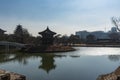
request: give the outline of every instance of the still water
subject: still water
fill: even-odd
[[[100,47],[76,47],[77,50],[72,52],[58,53],[41,54],[39,53],[35,54],[23,53],[16,53],[0,54],[0,68],[25,75],[27,78],[27,80],[96,80],[96,78],[100,75],[112,72],[113,71],[119,66],[120,66],[120,48],[116,48]]]

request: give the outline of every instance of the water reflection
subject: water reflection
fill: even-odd
[[[117,69],[110,73],[99,75],[97,79],[95,80],[120,80],[120,65]]]
[[[115,62],[120,60],[120,55],[110,55],[109,54],[108,59]]]
[[[81,56],[75,55],[70,55],[70,57],[75,58],[79,58]]]
[[[59,58],[66,57],[66,55],[58,55],[50,53],[51,54],[36,54],[22,53],[18,53],[14,54],[0,54],[0,64],[10,62],[18,62],[19,64],[26,65],[29,63],[29,59],[34,58],[36,59],[37,57],[39,61],[40,59],[40,63],[38,65],[38,69],[41,69],[47,72],[48,73],[52,70],[56,70],[54,69],[58,66],[55,64],[55,58]],[[79,57],[80,56],[71,55],[69,56],[75,58]]]
[[[46,55],[47,56],[41,55],[42,60],[41,61],[42,63],[39,67],[39,69],[43,69],[44,70],[48,73],[51,72],[49,71],[56,68],[55,60],[54,59],[55,55],[48,55],[50,56]]]
[[[97,75],[108,73],[114,70],[115,70],[115,68],[119,66],[120,55],[117,55],[120,51],[118,48],[94,48],[89,48],[81,47],[76,51],[72,52],[60,53],[40,54],[41,53],[37,54],[22,53],[10,54],[0,54],[0,68],[23,74],[25,74],[28,79],[29,80],[97,80],[95,79],[99,76]]]
[[[28,61],[26,60],[32,56],[28,55],[24,54],[25,55],[21,54],[0,54],[0,63],[12,62],[10,61],[15,62],[17,61],[19,64],[27,65]]]

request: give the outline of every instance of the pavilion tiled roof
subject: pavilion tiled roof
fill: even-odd
[[[52,31],[47,27],[47,29],[41,32],[38,33],[42,35],[44,34],[48,34],[55,35],[56,33]]]
[[[6,31],[0,28],[0,32],[6,32]]]

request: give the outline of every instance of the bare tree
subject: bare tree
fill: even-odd
[[[120,32],[120,28],[119,30],[120,24],[120,18],[118,18],[112,17],[111,19],[113,23],[119,32]]]

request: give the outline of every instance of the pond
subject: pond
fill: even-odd
[[[0,54],[0,68],[3,69],[18,73],[25,75],[27,78],[27,80],[96,80],[98,76],[104,74],[109,73],[113,71],[118,67],[120,66],[120,48],[104,47],[74,47],[77,49],[76,51],[59,53],[38,53],[31,54],[29,53],[8,53]]]

